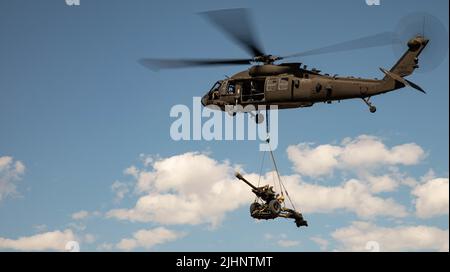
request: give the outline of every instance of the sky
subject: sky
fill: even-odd
[[[242,7],[251,9],[258,35],[268,53],[285,55],[385,31],[393,31],[400,18],[413,12],[426,12],[440,19],[448,29],[448,0],[423,1],[413,0],[380,1],[380,6],[368,6],[364,0],[334,1],[247,1],[157,1],[81,0],[79,6],[67,6],[64,0],[29,1],[21,0],[0,0],[0,191],[0,251],[63,251],[75,240],[83,251],[364,251],[376,249],[388,251],[448,251],[449,139],[448,55],[439,67],[427,73],[416,72],[408,78],[425,89],[428,95],[406,88],[371,99],[379,110],[372,115],[361,100],[350,100],[332,104],[317,104],[310,108],[285,110],[278,112],[278,147],[275,152],[280,172],[297,207],[308,221],[309,227],[299,229],[289,220],[256,221],[249,216],[248,209],[253,197],[247,187],[233,177],[234,169],[240,169],[251,181],[258,181],[262,155],[258,150],[259,141],[174,141],[170,136],[170,128],[175,119],[169,115],[173,105],[185,105],[192,109],[194,96],[202,96],[216,81],[248,68],[244,66],[201,68],[153,72],[139,65],[137,60],[144,57],[197,57],[236,58],[247,57],[246,53],[195,13],[203,11]],[[331,74],[382,78],[379,67],[390,68],[399,57],[390,46],[306,57],[296,60]],[[272,183],[272,167],[267,162],[263,167],[263,182]]]

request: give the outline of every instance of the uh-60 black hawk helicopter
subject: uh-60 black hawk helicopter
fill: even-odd
[[[415,69],[420,67],[418,57],[428,44],[429,40],[423,33],[425,23],[429,25],[437,25],[439,31],[438,40],[445,40],[440,22],[429,14],[414,14],[401,21],[403,33],[391,32],[385,32],[357,39],[282,57],[264,53],[262,47],[256,38],[252,29],[248,9],[228,9],[200,13],[235,41],[244,49],[251,54],[252,58],[240,59],[141,59],[140,63],[151,69],[183,68],[195,66],[234,65],[254,65],[248,69],[225,79],[217,81],[201,101],[204,106],[214,105],[224,111],[234,114],[233,110],[241,106],[240,110],[249,105],[254,107],[276,105],[281,109],[304,107],[309,107],[319,102],[331,103],[335,101],[358,98],[363,100],[373,114],[377,109],[370,101],[370,97],[382,94],[408,86],[425,93],[421,87],[405,78],[413,73]],[[322,73],[316,69],[307,69],[307,66],[297,62],[276,64],[276,62],[289,58],[389,45],[397,45],[401,43],[405,52],[390,70],[379,68],[385,74],[383,79],[366,79],[351,77],[340,77]],[[444,47],[442,52],[434,52],[441,55],[440,59],[444,59],[449,49]]]
[[[253,56],[246,59],[185,59],[181,60],[169,59],[141,59],[140,63],[153,70],[172,68],[183,68],[195,66],[232,65],[254,65],[248,69],[225,79],[217,81],[201,101],[204,106],[215,105],[219,109],[234,114],[247,108],[256,109],[261,105],[266,106],[276,105],[280,109],[309,107],[319,102],[329,103],[346,99],[361,98],[369,107],[370,112],[376,112],[376,107],[368,100],[373,96],[382,94],[408,86],[425,93],[422,88],[405,78],[413,73],[418,67],[418,57],[432,38],[438,46],[433,49],[428,68],[435,68],[444,60],[448,52],[448,33],[440,21],[428,14],[414,14],[402,19],[396,32],[386,32],[282,57],[265,54],[253,33],[247,9],[231,9],[200,13],[222,30]],[[401,46],[401,50],[406,51],[390,70],[380,68],[385,76],[381,80],[331,76],[316,69],[309,70],[299,62],[275,64],[287,58],[297,57],[388,45]],[[250,213],[253,218],[267,220],[281,217],[294,219],[297,227],[308,226],[301,213],[296,210],[282,181],[275,163],[272,151],[270,150],[275,170],[278,176],[280,194],[276,193],[272,186],[254,186],[237,172],[236,177],[249,185],[257,198],[250,206]],[[253,114],[251,110],[247,111],[255,117],[256,122],[260,123],[265,118],[260,114]],[[285,206],[285,194],[291,203],[292,209]],[[424,34],[425,21],[427,26],[428,39]]]

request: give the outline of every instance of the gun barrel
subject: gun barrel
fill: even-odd
[[[237,176],[235,177],[241,180],[251,187],[253,190],[257,190],[257,187],[256,187],[244,178],[240,173],[236,172],[235,176]]]

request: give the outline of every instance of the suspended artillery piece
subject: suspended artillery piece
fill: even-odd
[[[257,196],[258,199],[250,205],[250,213],[252,217],[259,220],[262,219],[266,220],[273,219],[279,217],[296,219],[295,220],[297,227],[308,226],[307,221],[304,220],[302,214],[298,212],[293,209],[288,208],[284,206],[284,196],[278,194],[274,191],[272,186],[266,185],[261,187],[257,187],[244,178],[238,171],[235,175],[238,179],[242,181],[252,188],[252,192]],[[262,203],[256,201],[260,199]]]

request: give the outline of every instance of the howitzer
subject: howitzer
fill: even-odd
[[[302,214],[292,209],[287,208],[282,205],[284,199],[281,195],[281,197],[274,191],[272,186],[267,185],[260,187],[255,186],[243,177],[240,173],[236,172],[235,177],[242,181],[252,188],[252,192],[259,198],[263,200],[266,203],[261,203],[255,200],[255,202],[251,204],[250,209],[250,213],[253,218],[260,219],[274,219],[278,217],[290,218],[295,219],[296,227],[304,226],[308,226],[307,221],[304,220]]]
[[[267,203],[268,203],[273,200],[276,199],[277,196],[276,192],[273,191],[273,187],[266,185],[261,187],[257,187],[255,186],[243,177],[240,173],[236,172],[235,177],[244,182],[252,188],[252,192],[257,196]]]

